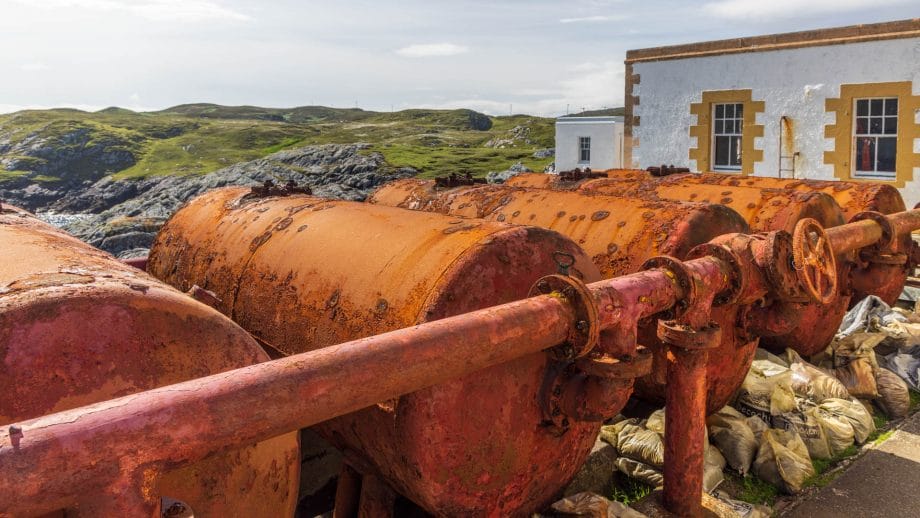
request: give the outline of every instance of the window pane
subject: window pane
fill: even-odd
[[[715,134],[719,134],[723,133],[724,127],[724,125],[723,120],[720,119],[716,121],[715,126]]]
[[[743,117],[743,104],[736,104],[735,107],[735,118],[739,118]]]
[[[725,104],[725,117],[728,118],[732,118],[734,117],[734,113],[735,105],[731,104],[727,104],[726,106]]]
[[[885,99],[885,115],[897,115],[898,111],[898,99],[896,98]]]
[[[868,124],[868,117],[857,117],[856,122],[856,130],[855,130],[857,134],[865,134],[867,130]]]
[[[897,138],[886,137],[884,138],[879,138],[878,143],[877,170],[887,172],[895,172],[896,158],[896,150]]]
[[[856,104],[857,112],[857,116],[869,116],[869,102],[865,99],[861,100],[857,100]]]
[[[715,138],[715,166],[722,167],[729,165],[730,142],[730,137],[724,137],[720,136]]]
[[[871,111],[870,115],[883,115],[883,99],[871,99]]]
[[[723,118],[724,116],[724,105],[718,103],[715,107],[715,117],[718,118]]]
[[[883,117],[872,117],[870,120],[870,129],[869,134],[882,134],[882,129]]]
[[[897,134],[897,117],[885,117],[885,121],[884,132],[886,134]]]
[[[855,168],[858,171],[874,171],[875,138],[869,137],[858,137],[856,141]]]
[[[741,167],[741,137],[731,137],[731,151],[730,157],[732,166]]]

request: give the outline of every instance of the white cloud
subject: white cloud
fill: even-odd
[[[35,72],[47,70],[49,67],[43,63],[37,62],[32,63],[26,63],[21,65],[20,69],[27,72]]]
[[[752,19],[763,20],[789,18],[795,18],[812,15],[833,14],[843,12],[849,12],[896,5],[913,3],[917,0],[811,0],[807,1],[795,0],[772,0],[768,2],[763,0],[719,0],[704,4],[703,11],[711,15],[728,19]]]
[[[397,54],[407,57],[422,57],[445,56],[451,56],[465,53],[469,51],[468,47],[451,43],[432,43],[430,44],[416,44],[401,48],[396,51]]]
[[[614,21],[622,21],[628,17],[624,15],[596,15],[592,16],[563,18],[558,21],[563,24],[574,23],[584,23]]]
[[[115,12],[123,12],[154,21],[178,21],[195,22],[213,20],[247,21],[252,19],[247,15],[223,6],[218,2],[210,0],[44,0],[37,2],[30,0],[14,0],[18,3],[47,10],[54,10],[64,8],[72,8],[96,11]]]

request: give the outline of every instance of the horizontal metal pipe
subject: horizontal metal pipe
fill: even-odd
[[[881,227],[875,222],[870,220],[864,220],[826,229],[825,230],[835,254],[839,256],[846,253],[870,246],[882,239],[883,236]]]
[[[211,453],[259,441],[336,417],[379,402],[562,343],[575,319],[573,311],[563,299],[550,295],[527,299],[165,387],[43,417],[0,429],[0,512],[12,514],[55,510],[70,504],[79,495],[98,490],[114,478],[136,476],[137,471],[153,473],[205,457]],[[640,316],[648,316],[669,308],[683,294],[675,282],[662,271],[655,270],[590,284],[605,329],[616,324],[624,303],[640,305]],[[725,281],[725,266],[714,257],[690,261],[691,269],[709,282]]]

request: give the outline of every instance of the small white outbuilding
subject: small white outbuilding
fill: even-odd
[[[628,51],[626,62],[626,85],[625,164],[639,168],[662,164],[685,166],[694,171],[715,171],[745,175],[855,181],[881,181],[899,188],[909,207],[920,200],[920,19],[906,20]]]
[[[611,116],[566,116],[555,119],[555,168],[557,172],[581,169],[603,170],[622,167],[623,162],[624,124],[623,117]]]

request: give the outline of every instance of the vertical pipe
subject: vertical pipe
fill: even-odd
[[[364,475],[361,490],[360,505],[358,511],[358,518],[392,518],[394,514],[395,494],[393,490],[379,477],[374,475]]]
[[[671,346],[667,356],[667,368],[665,444],[664,486],[663,497],[666,509],[680,516],[697,517],[702,515],[702,504],[706,401],[706,368],[708,353],[705,349],[697,350]]]
[[[333,518],[356,518],[358,511],[358,507],[361,490],[361,477],[359,473],[346,462],[343,462],[341,470],[337,480],[333,516]]]

